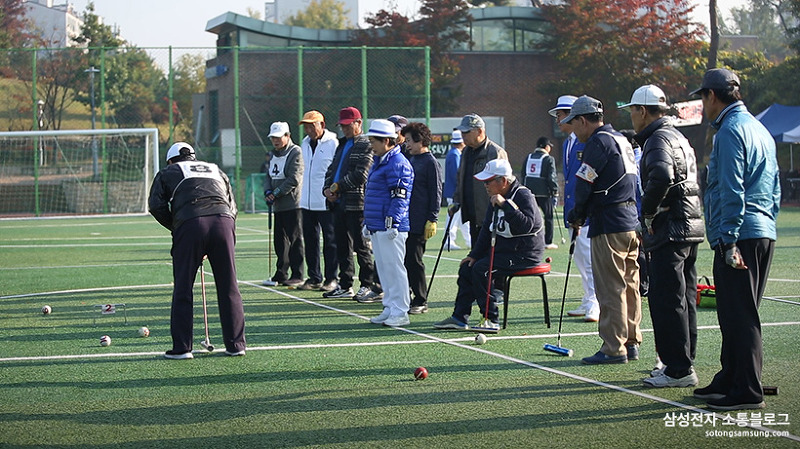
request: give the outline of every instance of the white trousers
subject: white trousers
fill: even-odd
[[[595,311],[599,310],[599,304],[596,296],[592,269],[591,248],[591,242],[588,236],[588,227],[582,227],[576,240],[574,255],[574,262],[581,276],[584,293],[581,306],[588,312],[593,310]]]
[[[384,308],[388,308],[390,317],[394,317],[406,315],[410,306],[410,294],[406,268],[404,264],[407,232],[400,232],[395,239],[389,239],[387,231],[381,231],[371,234],[371,240],[374,258],[384,294],[382,302]]]

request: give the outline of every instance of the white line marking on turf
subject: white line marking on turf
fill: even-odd
[[[114,290],[124,290],[148,288],[155,288],[172,287],[172,283],[168,284],[156,284],[127,286],[105,287],[78,289],[45,292],[22,294],[14,295],[0,296],[0,300],[5,299],[20,298],[42,296],[47,296],[64,294],[81,293]]]

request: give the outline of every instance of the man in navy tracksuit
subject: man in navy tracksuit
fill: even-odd
[[[193,317],[193,287],[197,272],[206,254],[213,270],[226,355],[240,356],[245,354],[245,321],[242,301],[237,282],[234,256],[236,207],[230,183],[225,173],[214,164],[196,161],[194,149],[188,143],[178,142],[169,149],[166,158],[169,165],[158,172],[153,181],[149,198],[149,210],[157,221],[172,232],[172,254],[174,284],[171,314],[171,329],[173,348],[165,353],[165,357],[171,359],[192,359]]]
[[[584,364],[622,363],[637,359],[642,338],[640,329],[641,309],[639,290],[638,239],[636,232],[638,217],[636,198],[637,170],[634,152],[629,141],[609,125],[603,124],[603,103],[591,97],[583,96],[574,101],[569,115],[561,122],[571,123],[576,136],[586,144],[580,168],[576,174],[575,205],[568,217],[569,222],[575,229],[583,225],[587,217],[592,217],[588,235],[591,241],[591,254],[596,293],[600,304],[598,330],[603,343],[597,354],[581,359]]]
[[[497,285],[497,277],[493,277],[491,286],[488,285],[489,266],[493,251],[492,271],[516,271],[538,265],[541,261],[544,250],[544,223],[533,194],[514,177],[509,162],[505,159],[493,159],[488,162],[482,171],[474,175],[475,179],[484,183],[489,198],[488,205],[479,236],[468,256],[461,261],[458,276],[458,289],[453,315],[433,325],[438,329],[468,329],[472,306],[476,301],[483,317],[488,318],[480,327],[499,329],[497,301],[503,296]],[[496,229],[495,247],[491,247],[492,233]],[[487,312],[487,288],[491,288],[488,307]]]
[[[419,314],[428,312],[427,300],[428,296],[425,268],[423,257],[427,241],[436,234],[438,217],[441,203],[442,185],[441,167],[429,149],[432,139],[430,130],[424,123],[414,122],[404,127],[401,132],[405,137],[405,143],[414,173],[414,182],[410,200],[409,213],[410,228],[406,245],[405,265],[408,273],[409,285],[414,296],[409,309],[409,314]]]
[[[406,269],[404,265],[405,247],[409,229],[408,208],[414,181],[414,172],[408,159],[402,154],[401,149],[396,140],[397,135],[394,124],[387,120],[379,119],[372,122],[367,133],[374,156],[374,160],[367,181],[364,199],[364,218],[363,235],[370,237],[378,271],[385,273],[382,286],[384,290],[383,304],[384,308],[381,314],[370,319],[371,323],[389,326],[403,326],[409,324],[408,311],[410,303],[409,287]]]

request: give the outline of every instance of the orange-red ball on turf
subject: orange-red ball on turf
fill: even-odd
[[[426,368],[424,367],[418,367],[414,372],[415,379],[418,380],[422,380],[427,378],[428,376],[428,372]]]

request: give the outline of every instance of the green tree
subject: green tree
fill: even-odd
[[[700,62],[696,59],[702,46],[700,27],[690,21],[689,15],[694,8],[684,1],[654,0],[612,0],[605,2],[590,0],[566,0],[560,4],[542,5],[542,13],[552,27],[548,38],[537,46],[553,55],[556,60],[561,80],[543,85],[543,91],[550,95],[554,92],[588,93],[607,104],[606,113],[612,121],[620,116],[614,103],[628,100],[632,91],[642,84],[652,83],[660,85],[670,97],[686,95],[686,86],[695,79],[687,79],[685,61]]]
[[[759,42],[758,51],[763,52],[770,60],[783,60],[790,52],[788,36],[779,22],[779,17],[774,5],[769,0],[750,0],[747,6],[731,9],[732,23],[730,28],[725,27],[726,34],[758,36]]]
[[[373,27],[359,33],[354,40],[354,44],[384,47],[397,46],[418,47],[429,46],[431,50],[431,84],[432,96],[431,107],[433,115],[450,115],[458,108],[455,100],[459,95],[462,86],[454,84],[460,69],[457,61],[449,52],[470,42],[470,37],[466,27],[471,20],[468,3],[464,0],[422,0],[418,15],[420,19],[414,22],[396,11],[381,10],[367,18],[366,22]]]
[[[192,95],[204,93],[206,88],[205,67],[205,58],[200,54],[182,54],[173,67],[173,97],[174,101],[173,112],[174,119],[177,124],[175,140],[191,140],[192,106]]]
[[[303,11],[299,11],[285,20],[285,24],[295,26],[316,29],[349,29],[354,28],[347,15],[350,11],[346,9],[344,3],[336,0],[312,0],[308,7]]]

